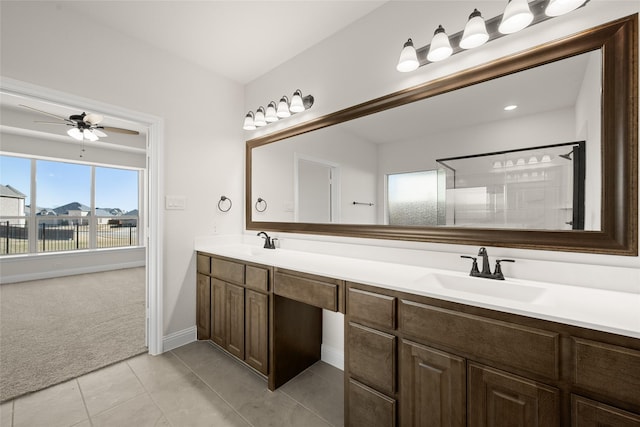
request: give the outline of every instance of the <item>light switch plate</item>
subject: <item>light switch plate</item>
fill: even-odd
[[[184,210],[186,207],[186,196],[165,195],[165,210]]]

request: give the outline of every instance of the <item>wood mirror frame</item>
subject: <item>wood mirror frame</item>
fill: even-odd
[[[633,256],[638,256],[638,14],[584,31],[580,33],[407,89],[403,90],[246,142],[245,212],[247,229],[309,234],[321,234],[351,237],[473,245],[485,245],[529,249],[580,252]],[[252,168],[252,149],[267,144],[444,93],[596,49],[602,49],[602,100],[601,108],[602,174],[601,231],[559,231],[449,227],[404,227],[400,226],[321,223],[270,222],[253,221]]]

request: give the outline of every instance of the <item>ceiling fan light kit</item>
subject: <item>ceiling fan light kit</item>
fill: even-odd
[[[86,113],[71,115],[67,118],[31,107],[26,105],[20,105],[20,106],[58,119],[61,122],[43,122],[37,121],[38,123],[62,125],[69,126],[67,134],[74,139],[80,141],[88,140],[93,142],[97,141],[101,138],[105,138],[108,136],[105,130],[111,132],[132,135],[139,135],[139,131],[115,127],[104,126],[100,125],[104,118],[102,115],[94,113]]]

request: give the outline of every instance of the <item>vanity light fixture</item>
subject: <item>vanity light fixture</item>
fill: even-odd
[[[265,117],[265,113],[264,109],[261,105],[256,111],[254,118],[254,125],[258,127],[265,126],[267,123]]]
[[[409,72],[427,64],[445,59],[462,51],[479,47],[488,42],[513,33],[560,15],[570,12],[587,4],[591,0],[534,0],[530,2],[526,0],[507,0],[507,4],[503,14],[485,21],[477,8],[470,15],[464,30],[449,36],[445,32],[443,27],[439,26],[432,39],[431,44],[416,49],[411,37],[404,44],[396,68],[400,72]]]
[[[503,34],[511,34],[519,31],[527,27],[532,22],[534,17],[527,0],[509,0],[505,10],[500,24],[498,28],[498,31]]]
[[[584,0],[550,0],[549,4],[545,10],[546,15],[554,17],[562,15],[572,11],[576,9],[581,6],[584,2]]]
[[[418,60],[416,51],[411,38],[409,38],[405,43],[401,52],[400,58],[396,68],[401,72],[407,72],[412,71],[418,68],[420,64]]]
[[[268,105],[265,114],[265,122],[270,123],[278,121],[278,117],[276,114],[276,105],[274,101],[271,101]]]
[[[462,38],[460,42],[460,47],[463,49],[470,49],[481,46],[488,41],[489,37],[487,31],[485,22],[477,8],[471,14],[463,32]]]
[[[283,96],[280,100],[278,105],[277,112],[277,117],[282,118],[290,117],[291,113],[289,109],[289,101],[287,97]]]
[[[246,130],[255,130],[256,128],[254,121],[254,113],[250,111],[246,115],[244,121],[243,129]]]
[[[265,126],[270,123],[276,122],[280,119],[289,117],[293,114],[304,111],[310,108],[314,103],[314,97],[311,95],[302,96],[302,92],[298,89],[293,94],[290,103],[287,96],[283,96],[278,103],[271,101],[267,106],[266,110],[261,106],[256,110],[255,115],[251,110],[246,114],[244,119],[243,126],[243,130],[254,130],[258,127]]]
[[[450,43],[449,38],[441,24],[435,31],[430,45],[429,52],[427,55],[427,59],[432,62],[442,61],[452,55],[453,50]]]

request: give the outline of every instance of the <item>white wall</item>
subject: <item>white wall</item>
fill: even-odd
[[[620,1],[592,0],[583,8],[492,42],[479,49],[458,54],[440,63],[431,64],[408,74],[397,73],[395,67],[402,45],[410,36],[418,47],[428,44],[435,28],[441,23],[451,34],[463,29],[469,13],[476,7],[488,18],[501,14],[505,2],[475,1],[388,2],[346,29],[247,85],[245,92],[245,110],[250,110],[297,88],[316,97],[313,108],[290,118],[245,134],[247,140],[262,135],[464,69],[535,46],[638,12],[640,5],[636,0]],[[640,262],[638,257],[632,257],[494,248],[489,248],[489,255],[519,259],[508,273],[511,277],[608,287],[620,286],[640,292]],[[393,248],[419,249],[414,257],[402,257],[414,263],[447,265],[463,271],[468,266],[460,264],[457,254],[470,253],[478,248],[439,244],[340,238],[331,236],[281,235],[281,246],[380,259],[400,258]],[[325,331],[325,340],[340,332],[334,329]],[[337,250],[336,243],[347,246]]]
[[[193,241],[195,236],[209,234],[215,229],[220,233],[236,233],[242,230],[243,166],[244,147],[240,124],[244,114],[242,86],[170,55],[165,52],[75,15],[58,2],[1,2],[1,38],[0,75],[40,86],[159,117],[164,118],[164,189],[166,194],[186,196],[186,209],[166,211],[164,218],[164,260],[160,260],[163,266],[164,336],[192,328],[195,323],[195,268]],[[222,194],[234,200],[233,209],[224,215],[217,210],[217,203]],[[9,266],[3,260],[2,271]],[[92,60],[81,60],[86,56]]]

